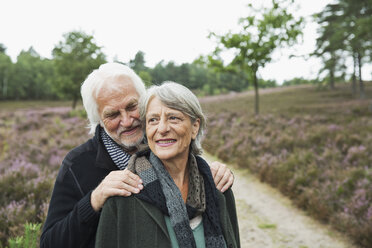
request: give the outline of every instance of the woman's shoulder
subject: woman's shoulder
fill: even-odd
[[[112,206],[120,207],[120,209],[126,208],[133,205],[136,200],[136,198],[132,195],[130,196],[115,196],[109,197],[106,201],[104,205],[104,209],[106,207],[114,207]]]

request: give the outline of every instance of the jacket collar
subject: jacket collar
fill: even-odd
[[[100,129],[101,129],[100,125],[97,125],[95,132],[94,140],[97,145],[97,153],[96,157],[95,166],[101,168],[106,169],[111,171],[114,170],[118,170],[118,168],[113,161],[107,151],[100,136]]]

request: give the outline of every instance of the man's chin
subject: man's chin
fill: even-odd
[[[130,142],[121,140],[120,144],[119,144],[124,150],[129,151],[133,151],[137,149],[138,145],[140,145],[141,144],[143,140],[143,135],[141,138],[136,141],[134,141]]]

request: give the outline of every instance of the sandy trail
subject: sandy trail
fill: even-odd
[[[263,183],[262,183],[248,172],[229,165],[233,169],[235,177],[233,188],[237,206],[241,244],[243,248],[357,248],[347,238],[330,227],[320,223],[308,216],[302,211],[296,208],[289,199],[284,196],[278,191]],[[205,153],[203,156],[209,161],[218,160]]]

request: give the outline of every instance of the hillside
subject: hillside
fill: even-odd
[[[372,247],[372,99],[372,84],[367,84],[367,98],[363,100],[353,97],[349,86],[342,84],[335,91],[319,90],[314,87],[300,87],[278,89],[274,92],[261,95],[261,113],[258,117],[253,115],[253,96],[248,93],[215,97],[201,100],[204,109],[209,118],[208,129],[204,142],[204,147],[206,151],[226,162],[236,164],[241,168],[250,170],[258,179],[271,185],[290,198],[294,204],[322,222],[328,223],[350,237],[362,247]]]

